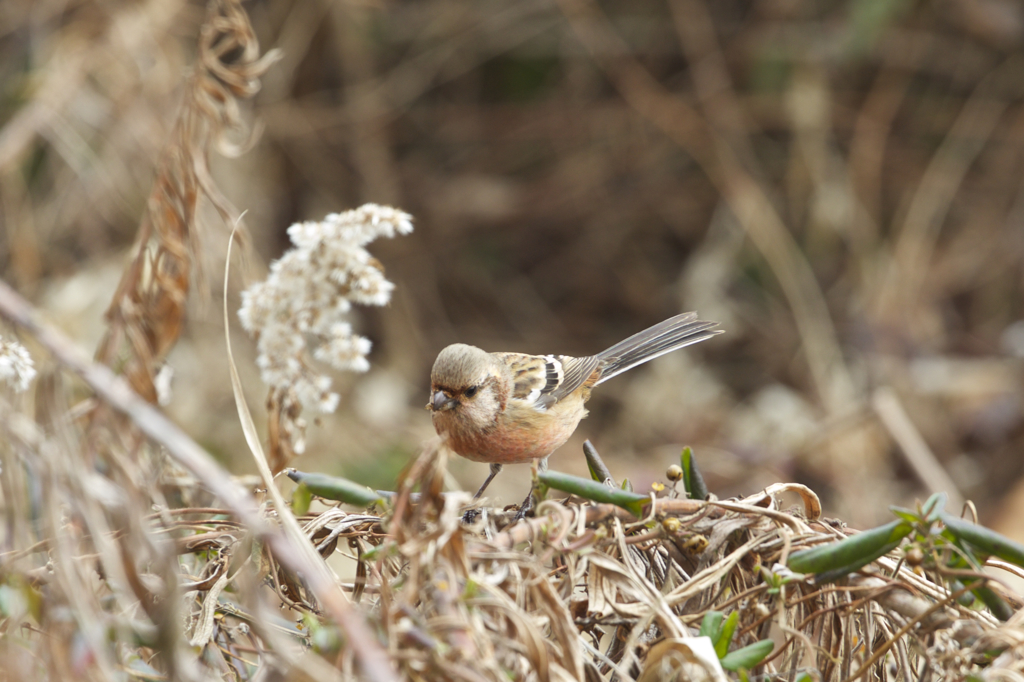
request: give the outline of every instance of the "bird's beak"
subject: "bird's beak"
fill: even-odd
[[[453,407],[456,403],[455,399],[447,395],[444,391],[438,390],[432,396],[431,401],[428,405],[428,408],[435,412]]]

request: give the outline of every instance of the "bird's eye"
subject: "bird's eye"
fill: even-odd
[[[467,398],[471,398],[475,396],[479,388],[478,386],[474,386],[465,390],[464,394]]]

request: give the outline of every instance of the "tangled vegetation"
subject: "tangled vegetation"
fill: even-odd
[[[260,367],[282,382],[271,382],[268,456],[246,401],[228,341],[217,361],[230,366],[237,416],[258,476],[234,476],[161,411],[167,358],[183,333],[190,293],[206,286],[200,256],[212,237],[199,227],[205,205],[250,248],[243,222],[211,177],[210,151],[242,152],[250,140],[240,109],[282,53],[261,54],[248,15],[237,0],[210,0],[175,126],[162,148],[131,256],[113,290],[97,352],[92,357],[7,284],[0,283],[0,314],[20,340],[0,339],[0,466],[0,680],[176,680],[652,680],[673,679],[902,680],[1024,680],[1024,597],[1001,578],[1024,577],[1024,547],[979,525],[970,504],[957,505],[955,492],[933,495],[913,509],[893,508],[894,521],[860,532],[822,516],[818,496],[807,485],[779,483],[731,500],[708,495],[689,449],[647,493],[630,489],[587,444],[591,481],[552,471],[534,474],[545,497],[532,517],[513,524],[514,511],[485,508],[472,526],[461,521],[470,496],[448,489],[446,453],[432,441],[407,463],[390,492],[342,479],[283,468],[305,449],[301,402],[333,409],[339,398],[306,363],[303,336],[323,337],[313,356],[332,365],[364,370],[370,343],[334,316],[310,319],[291,309],[271,333],[265,308],[247,307],[245,326],[262,340]],[[721,53],[698,29],[711,18],[702,4],[684,0],[673,7],[694,19],[679,28],[688,56],[705,66],[696,79],[704,116],[649,78],[593,3],[563,0],[561,11],[614,90],[655,129],[687,150],[727,208],[768,263],[806,351],[806,381],[817,391],[830,425],[823,438],[830,452],[868,452],[873,434],[850,427],[868,403],[900,446],[923,457],[913,464],[931,484],[944,479],[895,395],[883,386],[865,399],[840,346],[826,298],[750,160],[734,100],[717,88]],[[915,309],[935,287],[920,255],[941,248],[936,227],[953,191],[1008,107],[1016,61],[1008,57],[978,84],[923,176],[924,190],[906,207],[905,225],[871,302],[872,316],[898,330],[906,310]],[[65,132],[58,115],[68,93],[122,40],[133,46],[146,35],[128,12],[94,42],[73,40],[33,102],[10,119],[0,133],[0,168],[25,154],[38,130]],[[321,287],[302,291],[348,312],[348,301],[385,304],[393,287],[363,245],[374,236],[410,232],[409,215],[374,205],[328,217],[338,232],[372,223],[338,258],[355,262],[360,276],[341,280],[335,259]],[[841,219],[825,208],[838,177],[825,157],[819,120],[794,114],[798,142],[821,175],[793,172],[792,195],[814,186],[813,225]],[[301,222],[295,229],[300,255],[276,268],[303,272],[322,234]],[[8,172],[0,192],[6,217],[19,213],[13,185],[26,179]],[[366,174],[380,169],[371,136],[359,141]],[[792,96],[814,98],[816,73],[802,72]],[[30,233],[10,226],[8,246],[27,254]],[[31,278],[31,259],[14,257],[11,278]],[[975,270],[984,259],[975,253],[958,261],[954,274]],[[153,25],[167,30],[171,15],[150,7]],[[892,107],[879,85],[873,111]],[[990,420],[987,434],[1013,432]],[[364,117],[378,105],[364,92]],[[117,91],[118,77],[96,84]],[[727,236],[715,246],[734,253]],[[73,148],[75,135],[54,136]]]

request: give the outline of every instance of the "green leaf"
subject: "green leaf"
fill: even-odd
[[[858,570],[881,556],[885,555],[899,546],[901,540],[897,539],[891,543],[882,547],[875,553],[863,557],[850,563],[831,570],[820,572],[815,575],[815,584],[822,584],[838,580]]]
[[[292,494],[292,511],[297,516],[304,516],[309,510],[313,496],[306,483],[299,483]]]
[[[397,555],[397,547],[392,543],[386,542],[365,551],[362,556],[363,562],[372,563],[380,559]]]
[[[323,498],[363,507],[368,507],[383,501],[380,495],[369,488],[340,477],[335,477],[320,473],[307,473],[295,470],[288,470],[287,475],[294,481],[304,484],[312,494]]]
[[[704,617],[699,632],[699,636],[705,636],[710,638],[713,644],[717,641],[721,630],[721,626],[724,616],[723,612],[717,611],[708,611]]]
[[[586,440],[583,444],[583,448],[589,471],[592,479],[600,483],[607,484],[608,481],[614,486],[614,479],[596,449],[590,441]]]
[[[650,497],[628,491],[611,488],[595,481],[554,471],[548,470],[539,472],[538,480],[545,485],[558,490],[576,495],[596,502],[613,504],[629,511],[639,518],[643,517],[643,507]]]
[[[921,520],[921,516],[916,511],[901,507],[890,506],[890,511],[901,519],[910,523],[915,524],[919,523]]]
[[[770,640],[763,640],[729,653],[720,660],[721,665],[725,670],[734,671],[742,669],[750,669],[757,665],[767,657],[772,651],[775,643]]]
[[[922,507],[921,515],[927,523],[931,523],[938,520],[942,514],[946,503],[948,500],[948,495],[944,492],[938,492],[929,497]]]
[[[1014,614],[1014,610],[993,590],[985,585],[971,590],[974,595],[989,609],[996,618],[1003,622],[1009,620]]]
[[[956,538],[968,543],[985,554],[997,557],[1024,569],[1024,545],[982,526],[968,522],[949,514],[942,514],[941,519],[947,530]]]
[[[837,542],[797,552],[790,556],[787,565],[791,570],[805,574],[819,574],[853,566],[859,568],[890,551],[913,530],[913,525],[904,520],[897,520],[876,528],[852,535]]]
[[[708,496],[709,492],[697,464],[691,448],[688,446],[683,448],[681,456],[681,466],[683,470],[683,477],[684,487],[690,499],[701,500],[705,500]]]
[[[957,598],[957,602],[963,606],[970,608],[975,603],[976,599],[974,595],[969,591],[963,593]],[[965,586],[959,579],[954,579],[948,582],[948,586],[950,592],[960,592]]]
[[[714,642],[716,653],[720,659],[724,658],[728,651],[733,636],[738,623],[739,615],[737,611],[733,611],[725,620],[718,637],[717,641]]]
[[[983,579],[978,579],[970,585],[970,593],[987,607],[995,617],[1004,622],[1014,615],[1013,609],[1003,600],[1001,596],[989,587]],[[955,536],[953,541],[958,547],[959,551],[951,556],[946,566],[957,569],[966,568],[980,571],[984,561],[975,556],[973,545]],[[951,589],[962,589],[962,585],[955,579],[951,581]],[[943,535],[953,535],[948,524]],[[953,522],[960,522],[967,526],[979,527],[957,519]]]

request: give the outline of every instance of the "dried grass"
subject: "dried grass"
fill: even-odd
[[[998,680],[1024,672],[1020,614],[1003,625],[985,611],[962,608],[942,583],[906,565],[900,556],[884,557],[848,581],[822,586],[800,581],[774,587],[767,575],[795,551],[844,536],[837,526],[820,521],[818,499],[803,486],[777,486],[746,500],[698,502],[670,497],[660,499],[647,519],[637,519],[617,507],[576,500],[542,502],[534,519],[510,525],[512,513],[492,511],[473,529],[460,523],[468,494],[443,494],[445,452],[434,443],[409,465],[388,513],[350,513],[334,507],[302,518],[303,531],[325,559],[339,552],[355,580],[342,585],[386,649],[391,668],[404,680],[521,679],[525,680],[672,679],[699,679],[707,673],[676,660],[708,610],[739,614],[735,647],[770,637],[777,647],[758,672],[791,675],[809,671],[817,679],[961,679],[972,674]],[[55,680],[85,674],[91,679],[206,679],[210,675],[259,680],[271,670],[288,678],[348,679],[362,669],[364,679],[388,679],[387,667],[372,675],[354,642],[358,634],[341,625],[321,588],[265,526],[288,511],[265,503],[258,519],[238,510],[236,497],[227,509],[211,508],[204,487],[223,488],[222,472],[193,467],[199,478],[180,477],[155,513],[143,514],[154,494],[149,475],[127,457],[110,458],[115,469],[106,477],[73,449],[82,436],[67,419],[59,375],[51,375],[38,390],[49,432],[4,401],[0,408],[9,445],[2,465],[14,550],[3,553],[4,656],[12,677]],[[144,414],[129,412],[141,427],[178,457],[169,433],[144,427]],[[782,510],[777,499],[788,491],[800,493],[803,508]],[[47,330],[26,325],[76,371]],[[36,505],[25,504],[30,480],[41,493]],[[6,293],[0,311],[15,319]],[[1005,594],[1019,608],[1024,597]]]
[[[211,178],[207,161],[212,148],[233,156],[249,145],[245,139],[231,141],[231,137],[247,136],[237,98],[251,98],[260,88],[260,78],[280,55],[274,50],[260,57],[258,43],[247,16],[239,3],[228,0],[213,2],[200,32],[197,61],[186,87],[182,108],[157,168],[157,174],[137,237],[134,260],[125,271],[106,315],[109,327],[96,356],[107,365],[116,366],[138,393],[154,404],[158,397],[154,380],[161,363],[181,333],[186,303],[193,276],[202,279],[195,267],[201,244],[202,230],[196,214],[201,197],[209,200],[225,222],[232,226],[239,217]]]
[[[825,680],[923,678],[955,680],[982,671],[990,638],[1018,631],[1012,622],[1001,626],[988,614],[958,606],[943,586],[891,556],[879,560],[870,572],[836,585],[818,586],[797,582],[773,591],[761,572],[794,551],[845,535],[833,526],[805,516],[816,511],[814,494],[804,490],[805,510],[781,511],[775,498],[791,488],[783,485],[753,498],[730,503],[666,501],[649,519],[637,520],[618,508],[577,502],[544,502],[534,520],[507,526],[512,513],[493,513],[476,533],[460,525],[462,497],[440,495],[444,453],[427,449],[406,473],[393,514],[378,516],[327,511],[311,519],[306,529],[328,554],[342,537],[347,539],[351,558],[360,567],[351,589],[386,634],[393,660],[408,679],[598,679],[633,678],[670,664],[663,648],[651,646],[658,641],[690,637],[710,609],[741,614],[736,646],[771,637],[780,643],[761,672],[777,675],[805,671]],[[407,498],[412,482],[420,482],[425,493],[414,506]]]
[[[48,326],[6,286],[0,288],[0,313],[36,339],[55,361],[37,380],[33,409],[16,396],[0,394],[0,490],[4,512],[0,556],[0,679],[42,680],[495,679],[698,679],[705,669],[679,665],[687,641],[709,610],[739,613],[738,645],[771,637],[776,652],[755,672],[792,679],[805,670],[818,679],[1024,679],[1024,612],[1019,594],[1004,594],[1019,611],[1005,623],[959,604],[938,577],[911,568],[895,553],[836,586],[794,581],[775,590],[768,576],[789,554],[844,535],[839,523],[822,522],[814,494],[797,486],[778,486],[749,499],[726,502],[660,501],[648,520],[579,500],[541,503],[536,518],[511,526],[508,513],[492,511],[473,529],[459,523],[465,495],[444,493],[445,452],[429,446],[405,470],[393,505],[384,514],[328,508],[300,519],[307,538],[344,578],[328,575],[288,533],[290,513],[256,482],[235,480],[155,408],[154,376],[182,331],[186,301],[197,275],[200,199],[207,197],[226,222],[236,215],[209,177],[208,153],[241,128],[237,98],[251,97],[274,54],[260,57],[248,19],[236,2],[212,2],[178,121],[160,162],[133,258],[109,308],[107,334],[96,356],[128,379],[121,381]],[[833,445],[854,426],[860,447],[871,450],[860,428],[870,395],[857,396],[824,293],[773,203],[765,174],[752,163],[751,125],[728,84],[726,49],[711,39],[709,5],[683,0],[673,4],[681,48],[688,59],[709,65],[695,81],[696,106],[677,98],[633,60],[593,4],[564,0],[565,14],[630,107],[695,156],[777,278],[794,317],[826,428],[804,446]],[[963,250],[971,234],[957,231],[944,246],[937,232],[970,166],[994,135],[1015,91],[1001,80],[1016,67],[1010,59],[974,88],[938,146],[907,206],[878,286],[865,297],[874,324],[908,340],[930,327],[906,322],[935,316],[936,300],[983,267],[986,252]],[[142,23],[162,31],[174,14],[153,4],[141,18],[124,9],[92,48],[74,39],[33,100],[0,130],[0,169],[8,237],[17,277],[32,280],[42,266],[37,237],[10,216],[28,216],[24,179],[11,170],[44,131],[64,131],[60,118],[110,44]],[[907,83],[882,68],[854,126],[850,178],[865,205],[857,223],[880,228],[884,126],[891,125]],[[407,107],[447,58],[447,51],[425,49],[355,104],[359,126],[378,125],[392,90],[394,108]],[[873,394],[875,410],[895,441],[914,454],[921,479],[942,468],[893,392],[885,387]],[[385,136],[378,127],[356,145],[372,182],[396,188]],[[494,16],[509,45],[539,34],[554,24],[528,9]],[[815,119],[793,121],[794,140],[812,169],[831,144],[821,141]],[[557,319],[524,283],[506,313],[521,320],[523,308]],[[869,229],[851,246],[853,266],[870,275],[873,243]],[[363,79],[373,68],[353,45],[345,77]],[[791,96],[821,96],[820,75],[809,71]],[[775,497],[791,489],[804,492],[804,509],[783,510]],[[945,280],[928,269],[937,257],[952,262]],[[591,255],[618,250],[611,240],[592,247]]]

